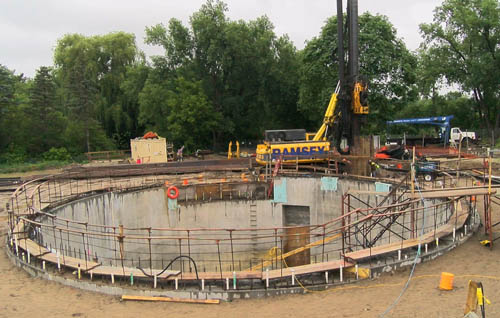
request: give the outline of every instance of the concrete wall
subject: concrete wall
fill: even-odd
[[[210,185],[201,190],[200,186],[182,187],[177,202],[168,200],[164,187],[133,192],[100,194],[57,207],[53,211],[59,218],[68,219],[88,224],[70,225],[69,229],[82,231],[119,234],[118,225],[125,226],[124,252],[126,266],[137,266],[141,261],[141,267],[149,268],[151,260],[153,268],[162,268],[172,259],[181,254],[192,256],[200,267],[208,271],[219,270],[219,250],[224,270],[245,269],[266,258],[270,249],[275,246],[281,247],[286,239],[285,230],[273,230],[284,226],[283,210],[285,206],[309,206],[309,225],[323,224],[342,215],[342,195],[348,191],[358,191],[364,194],[356,194],[357,200],[350,198],[351,210],[379,204],[387,193],[375,194],[376,188],[374,183],[361,180],[342,178],[338,179],[304,178],[278,178],[275,183],[276,201],[260,199],[268,189],[260,183],[243,183],[234,185],[228,193],[226,185]],[[42,231],[43,240],[47,246],[58,249],[70,256],[96,258],[99,262],[121,266],[119,244],[116,239],[75,233],[58,232],[45,227]],[[338,259],[341,251],[341,240],[338,239],[311,249],[311,261]],[[432,209],[432,217],[423,218],[424,212],[416,215],[417,229],[425,223],[426,231],[445,222],[451,213],[445,208]],[[396,233],[408,239],[409,235],[400,225],[392,224],[391,231],[386,231],[376,245],[384,244],[400,239]],[[323,228],[311,229],[310,243],[322,239]],[[153,237],[168,235],[169,239],[137,240],[131,236],[147,237],[149,233]],[[374,236],[390,221],[386,220],[374,228],[370,234]],[[352,234],[350,238],[352,243],[370,239]],[[60,219],[54,224],[64,228],[68,224]],[[437,200],[421,203],[427,206],[433,205]],[[173,268],[189,266],[178,262]],[[207,228],[218,229],[210,231],[194,230]],[[96,227],[91,224],[105,225],[109,228]],[[233,232],[228,229],[246,229],[242,231]],[[44,219],[44,223],[52,224],[50,219]],[[327,237],[337,233],[325,233]],[[336,223],[330,230],[341,225]],[[225,200],[220,200],[221,193]],[[409,222],[406,216],[405,224]],[[141,230],[127,230],[133,228]]]

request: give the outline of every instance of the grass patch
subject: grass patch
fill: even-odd
[[[25,172],[41,170],[55,169],[63,167],[71,163],[67,161],[43,161],[41,162],[32,163],[26,162],[20,163],[4,164],[0,164],[0,174],[14,173],[19,172]]]

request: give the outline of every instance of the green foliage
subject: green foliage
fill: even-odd
[[[44,153],[42,157],[46,161],[64,161],[66,162],[71,160],[71,156],[66,148],[63,147],[59,148],[55,148],[53,147],[48,151]]]
[[[10,144],[8,148],[5,151],[5,152],[0,155],[0,163],[7,164],[12,164],[21,163],[27,160],[28,157],[26,152],[24,148],[20,146],[14,144]]]
[[[221,120],[213,120],[205,114],[208,123],[205,127],[211,127],[212,147],[231,139],[260,139],[263,129],[272,128],[295,127],[302,117],[297,111],[296,103],[298,94],[298,73],[299,59],[295,48],[287,36],[277,37],[274,32],[274,27],[267,17],[260,17],[253,21],[231,21],[226,16],[227,6],[224,2],[208,0],[200,9],[191,16],[189,27],[183,26],[181,22],[172,18],[167,26],[157,25],[146,29],[146,43],[160,45],[165,49],[165,55],[153,58],[154,67],[141,94],[141,122],[152,127],[150,120],[155,113],[158,118],[153,125],[160,131],[165,131],[167,135],[172,123],[168,122],[168,109],[167,96],[176,90],[179,95],[179,77],[190,83],[199,83],[209,108],[220,116]],[[205,139],[197,137],[194,141],[198,146],[205,146]],[[193,98],[198,99],[202,95],[196,92]],[[188,133],[184,138],[189,139]]]
[[[40,67],[32,81],[0,64],[0,162],[12,166],[24,160],[69,160],[69,155],[77,159],[86,151],[121,149],[129,148],[129,140],[141,135],[147,130],[153,130],[189,151],[202,148],[226,146],[229,140],[260,140],[264,129],[305,128],[312,132],[319,127],[329,100],[338,80],[336,17],[329,17],[318,36],[310,40],[302,51],[298,51],[287,35],[277,36],[270,20],[265,15],[250,21],[228,19],[228,6],[220,0],[207,0],[190,18],[187,26],[177,19],[146,28],[146,43],[163,47],[164,55],[152,57],[149,65],[137,47],[133,34],[118,32],[95,36],[68,34],[58,40],[54,53],[55,68]],[[435,11],[433,23],[420,25],[425,40],[417,57],[407,49],[386,17],[367,13],[360,15],[360,73],[368,78],[370,113],[362,128],[363,133],[379,133],[385,129],[385,121],[390,119],[443,115],[455,115],[452,125],[471,130],[481,127],[500,130],[500,60],[498,44],[500,40],[500,11],[498,0],[445,0]],[[442,82],[460,88],[460,93],[439,94]]]
[[[413,54],[409,52],[401,39],[397,38],[395,29],[385,16],[364,13],[359,17],[360,33],[359,41],[360,55],[360,73],[368,78],[369,86],[369,97],[370,113],[367,121],[363,128],[365,132],[377,132],[385,129],[385,121],[392,119],[396,111],[405,107],[407,103],[416,99],[417,93],[415,84],[416,78],[415,68],[417,60]],[[302,59],[300,74],[300,82],[299,109],[307,116],[311,123],[309,127],[315,128],[319,126],[331,96],[334,91],[338,81],[337,32],[337,18],[335,16],[328,19],[319,36],[314,38],[308,42],[301,55]]]
[[[94,120],[87,123],[76,121],[70,121],[64,133],[64,138],[67,150],[74,156],[86,152],[86,143],[87,137],[86,133],[88,124],[89,137],[89,141],[93,146],[93,151],[110,150],[117,149],[111,139],[107,138],[106,134],[98,122]]]
[[[420,29],[424,39],[420,54],[420,75],[423,93],[428,94],[434,91],[441,81],[460,87],[463,93],[472,95],[475,102],[475,109],[486,128],[490,131],[495,128],[500,128],[500,68],[500,51],[498,45],[500,41],[500,3],[496,0],[445,0],[435,11],[433,23],[420,25]]]
[[[120,97],[120,102],[114,105],[112,114],[115,127],[115,131],[113,138],[119,149],[126,149],[130,147],[130,139],[140,136],[144,131],[145,127],[139,123],[139,94],[143,89],[150,71],[150,67],[143,62],[141,62],[128,66],[124,80],[120,83],[120,88],[123,93]]]
[[[452,127],[453,126],[459,127],[464,130],[468,129],[471,130],[480,128],[480,121],[477,115],[474,111],[474,101],[470,98],[457,93],[449,93],[444,96],[437,95],[432,98],[419,100],[408,104],[409,105],[396,114],[395,118],[399,119],[404,118],[412,118],[453,115],[454,117],[451,122]]]
[[[146,84],[144,91],[140,94],[141,112],[141,119],[148,129],[155,131],[169,140],[180,146],[185,145],[188,150],[195,150],[199,147],[206,147],[210,145],[216,128],[222,126],[222,118],[220,114],[214,111],[213,107],[208,101],[204,93],[200,82],[190,82],[179,76],[175,81],[172,88],[168,89],[156,84]]]
[[[122,32],[118,32],[100,36],[87,37],[77,34],[67,35],[60,39],[56,48],[54,58],[58,74],[66,92],[65,101],[70,107],[70,117],[74,120],[84,121],[83,128],[85,132],[84,146],[87,151],[98,149],[98,145],[91,144],[91,140],[102,136],[91,136],[92,132],[100,131],[95,126],[102,126],[108,137],[115,137],[119,145],[131,138],[127,131],[133,126],[129,122],[137,118],[131,118],[122,103],[126,101],[121,86],[125,79],[128,67],[132,65],[139,55],[136,47],[134,35]]]
[[[55,161],[44,161],[38,162],[33,163],[29,162],[21,162],[5,164],[0,162],[0,174],[6,174],[22,172],[35,171],[51,169],[60,168],[68,164],[67,162]]]
[[[29,102],[25,111],[26,117],[25,122],[29,125],[31,134],[24,142],[26,148],[29,153],[36,154],[42,153],[52,147],[56,147],[64,143],[63,134],[67,124],[67,120],[63,114],[58,110],[56,98],[56,85],[52,73],[52,69],[47,67],[40,67],[37,72],[29,91]]]
[[[15,75],[14,72],[1,65],[0,66],[0,152],[7,151],[7,147],[18,147],[14,145],[20,145],[26,138],[30,132],[28,127],[25,123],[25,109],[29,98],[28,96],[29,82],[21,75]]]

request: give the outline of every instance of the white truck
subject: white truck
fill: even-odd
[[[462,143],[473,143],[477,140],[476,133],[474,132],[467,131],[465,132],[461,131],[461,129],[457,127],[453,127],[452,129],[451,127],[450,138],[450,144],[455,143],[455,144]]]

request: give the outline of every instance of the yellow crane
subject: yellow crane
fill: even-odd
[[[353,136],[359,134],[359,115],[368,114],[369,108],[367,101],[367,86],[366,81],[361,80],[359,74],[359,63],[358,59],[359,51],[358,0],[348,0],[347,11],[348,21],[347,25],[349,48],[348,52],[349,60],[346,74],[344,70],[344,50],[343,45],[338,45],[339,81],[331,98],[324,116],[322,125],[316,133],[306,133],[304,129],[284,130],[266,130],[264,142],[258,145],[256,151],[256,162],[263,165],[275,162],[281,157],[283,164],[297,162],[301,163],[324,162],[334,144],[339,152],[345,153],[340,147],[341,141],[345,140],[349,148],[353,142]],[[343,17],[342,0],[337,0],[338,43],[343,43]],[[331,143],[334,139],[336,144]]]

